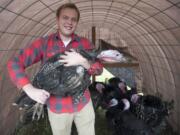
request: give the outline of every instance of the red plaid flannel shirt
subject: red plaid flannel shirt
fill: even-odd
[[[15,84],[18,88],[22,88],[22,87],[27,84],[31,82],[30,81],[25,72],[25,68],[26,68],[39,61],[43,63],[49,58],[55,54],[60,52],[64,52],[64,51],[69,49],[70,48],[78,48],[79,45],[82,45],[84,49],[93,49],[93,47],[89,41],[74,34],[72,34],[72,41],[67,45],[69,46],[65,47],[60,37],[59,36],[58,32],[53,34],[52,34],[44,38],[41,38],[36,40],[31,44],[24,49],[20,51],[21,52],[9,60],[7,65],[9,74],[11,79]],[[64,97],[52,96],[48,99],[47,104],[51,111],[55,112],[56,113],[70,113],[74,112],[79,111],[89,102],[90,98],[90,94],[88,89],[87,89],[84,94],[79,104],[73,104],[72,101],[72,97]],[[90,69],[88,69],[88,73],[92,75],[99,74],[102,72],[102,66],[99,62],[95,62],[95,63],[91,65]]]

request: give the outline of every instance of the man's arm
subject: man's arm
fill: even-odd
[[[42,40],[40,39],[35,41],[27,47],[19,51],[19,53],[14,56],[12,56],[11,60],[10,58],[7,64],[7,68],[9,73],[9,75],[14,84],[19,88],[21,88],[25,85],[29,83],[30,83],[30,81],[25,72],[25,69],[28,67],[41,60],[43,53],[41,48]]]
[[[33,86],[33,85],[29,83],[29,84],[24,85],[22,88],[29,97],[39,103],[44,104],[45,104],[45,103],[47,99],[48,97],[49,99],[50,94],[46,91],[42,89],[38,89]]]
[[[67,51],[66,50],[65,55],[62,55],[60,60],[58,61],[65,64],[63,65],[66,66],[73,66],[80,65],[84,67],[86,69],[87,69],[89,74],[94,75],[98,75],[102,73],[103,69],[103,67],[101,63],[97,61],[94,63],[93,63],[90,61],[89,61],[85,58],[79,53],[74,50],[69,51],[71,52]]]
[[[65,66],[73,66],[80,65],[84,67],[85,69],[89,69],[90,67],[90,62],[80,54],[74,50],[73,49],[70,51],[66,51],[64,55],[62,55],[60,60],[58,61],[65,64],[63,65]]]
[[[42,43],[42,39],[39,39],[34,42],[29,46],[23,50],[20,51],[19,54],[18,54],[9,60],[7,64],[7,68],[9,73],[9,75],[13,83],[20,89],[22,88],[26,93],[29,97],[36,101],[40,103],[44,103],[48,96],[49,98],[49,93],[45,92],[43,91],[45,90],[38,89],[33,87],[30,81],[25,72],[25,69],[29,66],[41,60],[43,53],[41,48]]]

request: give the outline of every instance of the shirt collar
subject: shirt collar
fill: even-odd
[[[79,37],[74,33],[70,36],[72,37],[72,41],[79,41]],[[55,33],[55,37],[57,40],[61,40],[61,38],[58,31]]]

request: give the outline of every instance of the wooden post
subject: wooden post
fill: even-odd
[[[96,44],[96,27],[94,25],[92,28],[92,42],[95,46]]]
[[[92,28],[92,42],[94,45],[95,47],[96,45],[96,27],[94,25]],[[92,82],[96,81],[96,78],[94,74],[92,77]]]

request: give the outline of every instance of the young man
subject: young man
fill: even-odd
[[[95,135],[94,127],[94,123],[95,117],[93,108],[88,89],[84,92],[83,96],[78,104],[74,104],[71,96],[65,97],[61,97],[55,96],[50,95],[47,91],[33,87],[31,83],[25,73],[25,68],[39,61],[45,62],[49,58],[57,53],[61,52],[65,52],[65,56],[64,54],[59,61],[65,63],[64,66],[81,65],[86,69],[87,69],[89,74],[93,75],[94,74],[100,74],[102,71],[102,65],[98,62],[91,64],[83,57],[75,51],[68,51],[69,49],[74,48],[78,48],[79,46],[85,49],[92,49],[93,47],[87,39],[77,36],[74,32],[77,26],[80,16],[79,10],[75,5],[71,3],[67,3],[58,8],[56,15],[57,19],[58,31],[44,38],[41,38],[36,40],[26,48],[13,58],[9,60],[8,65],[8,69],[10,77],[17,86],[18,87],[23,89],[29,97],[38,102],[43,104],[47,103],[48,109],[48,113],[53,135],[70,135],[72,122],[74,121],[76,125],[79,135]]]

